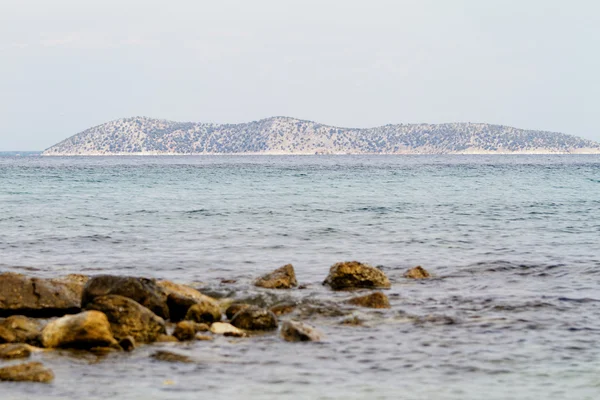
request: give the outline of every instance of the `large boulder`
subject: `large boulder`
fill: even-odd
[[[417,266],[405,272],[404,277],[410,279],[426,279],[431,277],[430,273],[426,270],[420,266]]]
[[[276,315],[269,310],[254,306],[250,306],[236,313],[231,321],[231,324],[236,327],[245,330],[273,330],[278,328],[278,321]]]
[[[40,362],[32,362],[28,363],[8,366],[0,369],[0,381],[27,382],[32,382],[49,383],[54,379],[54,375],[52,371],[46,368]]]
[[[75,315],[68,315],[55,320],[48,323],[42,331],[41,340],[43,347],[50,348],[67,348],[90,349],[96,347],[118,347],[118,344],[112,334],[111,327],[106,315],[101,312],[95,311],[88,311]]]
[[[349,304],[364,307],[381,309],[386,308],[390,308],[389,298],[382,292],[377,292],[369,294],[352,298],[346,301]]]
[[[40,336],[42,327],[39,321],[20,315],[13,315],[0,322],[0,343],[26,343],[35,344],[39,343]]]
[[[17,273],[8,272],[0,274],[0,316],[17,315],[22,315],[45,318],[75,313],[81,311],[81,284],[65,279],[48,279],[28,277]]]
[[[210,324],[214,322],[219,322],[222,317],[221,310],[218,304],[215,302],[207,300],[203,300],[191,306],[185,316],[185,320],[189,320],[201,323],[206,323]]]
[[[382,288],[386,289],[391,287],[390,281],[382,271],[372,266],[355,261],[343,262],[335,264],[331,267],[328,275],[323,284],[329,286],[334,290],[345,290],[359,288]]]
[[[155,281],[150,279],[134,277],[105,275],[101,275],[90,278],[84,288],[82,299],[82,306],[84,308],[96,298],[109,295],[117,295],[131,299],[147,308],[160,317],[167,319],[169,318],[169,310],[167,304],[167,295]]]
[[[271,289],[289,289],[298,285],[296,278],[294,268],[290,263],[280,268],[257,279],[254,283],[255,286],[260,287]]]
[[[157,281],[158,286],[167,294],[167,304],[169,309],[170,319],[173,322],[178,322],[184,319],[190,307],[196,304],[203,303],[210,303],[214,307],[219,308],[218,302],[212,298],[203,294],[197,290],[189,286],[175,283],[165,280]]]
[[[283,339],[289,342],[310,341],[320,341],[322,337],[321,333],[317,331],[314,327],[304,323],[295,321],[286,321],[282,324],[281,331],[281,335]]]
[[[137,343],[147,343],[156,341],[159,335],[166,334],[166,325],[164,320],[145,307],[129,298],[117,295],[109,295],[94,298],[94,300],[86,305],[86,310],[95,310],[104,313],[108,319],[115,338],[121,339],[131,335]]]

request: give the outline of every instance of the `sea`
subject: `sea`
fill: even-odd
[[[274,333],[239,339],[225,337],[185,344],[159,344],[142,346],[132,353],[114,353],[103,356],[64,350],[36,353],[33,357],[52,369],[57,377],[52,384],[0,383],[0,399],[412,399],[600,399],[600,155],[246,156],[49,157],[4,155],[0,157],[0,271],[14,271],[33,276],[56,277],[71,273],[130,275],[165,279],[189,284],[212,296],[268,306],[292,303],[304,307],[303,320],[323,332],[324,340],[312,343],[287,343]],[[333,292],[321,284],[333,263],[355,260],[380,267],[391,279],[390,309],[374,310],[344,305],[344,301],[357,293]],[[303,289],[271,290],[254,288],[253,279],[290,262]],[[194,363],[165,363],[149,357],[156,349],[166,349],[193,357]],[[426,280],[405,279],[404,271],[419,264],[434,276]],[[358,325],[347,324],[348,318],[362,322]]]

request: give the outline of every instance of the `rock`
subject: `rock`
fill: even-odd
[[[282,326],[281,331],[281,335],[283,339],[289,342],[310,341],[320,341],[322,336],[315,328],[307,324],[301,322],[293,321],[285,321]]]
[[[161,334],[159,335],[158,335],[155,341],[156,342],[161,342],[165,343],[172,342],[178,342],[179,340],[173,336],[171,335]]]
[[[188,311],[184,319],[202,323],[208,323],[219,322],[222,318],[220,306],[215,302],[208,300],[202,300],[202,301],[191,306]]]
[[[145,307],[160,317],[167,319],[169,318],[169,310],[167,304],[167,295],[162,289],[154,280],[144,278],[121,276],[101,275],[90,278],[84,288],[81,303],[84,308],[96,298],[109,295],[117,295],[131,299]]]
[[[113,334],[117,339],[121,339],[131,335],[137,343],[147,343],[154,342],[160,334],[166,334],[166,325],[164,320],[145,307],[129,298],[117,295],[106,295],[108,296],[95,297],[94,300],[86,305],[86,309],[99,311],[107,315]]]
[[[109,347],[118,345],[112,334],[111,327],[106,315],[101,312],[95,311],[88,311],[75,315],[68,315],[52,321],[42,330],[41,339],[43,347],[50,348],[71,348],[88,349],[96,347]]]
[[[180,321],[176,326],[172,336],[176,337],[180,341],[190,341],[195,339],[196,334],[195,323],[191,321]]]
[[[329,274],[323,284],[328,285],[334,290],[341,290],[359,288],[391,288],[390,282],[386,275],[380,270],[374,267],[355,261],[351,262],[343,262],[335,264],[330,268]]]
[[[228,323],[217,322],[212,324],[210,328],[211,333],[237,337],[244,337],[246,336],[245,332],[238,328]]]
[[[230,320],[234,317],[236,313],[246,308],[250,307],[250,305],[248,304],[244,304],[236,303],[228,307],[225,313],[227,318]]]
[[[20,343],[39,344],[41,331],[41,324],[36,320],[19,315],[13,315],[0,322],[0,343]]]
[[[350,304],[363,307],[382,309],[380,308],[390,308],[389,298],[382,292],[376,292],[366,295],[352,298],[346,301],[349,305]]]
[[[160,350],[152,354],[151,357],[156,360],[168,362],[191,363],[194,361],[190,357],[180,354],[168,351]]]
[[[420,266],[417,266],[407,271],[404,275],[405,278],[414,279],[423,279],[430,278],[431,276],[428,271],[425,270],[425,269]]]
[[[346,318],[340,322],[341,325],[356,326],[362,326],[364,325],[364,321],[357,316],[351,316],[347,318]]]
[[[119,340],[119,344],[122,349],[127,352],[131,352],[132,351],[136,348],[136,344],[135,340],[132,336],[128,336]]]
[[[54,280],[27,277],[21,274],[7,272],[0,274],[0,316],[19,315],[42,318],[46,318],[76,313],[81,310],[81,285],[70,281]]]
[[[277,329],[278,323],[277,318],[274,313],[269,310],[260,308],[255,306],[250,306],[236,313],[231,322],[232,325],[243,330],[272,330]]]
[[[199,323],[193,322],[194,327],[196,332],[205,332],[210,330],[210,326],[207,324],[203,323]],[[189,321],[187,322],[191,322],[193,321]]]
[[[199,292],[199,291],[186,285],[177,284],[170,281],[163,280],[157,282],[157,283],[167,295],[167,303],[170,315],[170,320],[173,322],[178,322],[184,319],[190,307],[195,304],[204,303],[212,303],[215,307],[219,307],[216,300]]]
[[[0,381],[29,382],[49,383],[54,379],[54,375],[52,371],[46,368],[40,362],[32,362],[24,364],[12,365],[4,368],[0,368]]]
[[[6,360],[10,359],[27,358],[31,355],[31,346],[21,343],[15,344],[6,344],[0,345],[0,359]]]
[[[195,339],[201,341],[212,341],[213,339],[213,337],[208,335],[203,335],[197,334],[199,335],[196,335]]]
[[[294,269],[291,264],[288,264],[270,273],[263,276],[255,281],[254,286],[272,289],[289,289],[298,285],[296,278]]]
[[[285,304],[281,304],[271,307],[270,310],[271,311],[277,316],[288,314],[294,311],[297,306],[296,304],[290,303],[283,303]]]

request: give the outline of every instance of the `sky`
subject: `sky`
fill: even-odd
[[[122,117],[143,116],[183,121],[230,123],[247,122],[273,116],[289,116],[344,127],[370,127],[394,123],[488,122],[525,128],[563,132],[600,141],[600,2],[593,0],[306,0],[198,0],[194,1],[110,0],[0,0],[0,151],[42,150],[89,127]]]

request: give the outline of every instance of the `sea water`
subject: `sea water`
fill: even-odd
[[[239,300],[251,298],[265,307],[281,303],[313,304],[320,309],[335,309],[353,294],[332,292],[321,285],[333,262],[356,260],[379,266],[391,279],[390,310],[344,309],[345,316],[317,311],[306,320],[326,335],[321,343],[285,343],[275,333],[248,339],[217,338],[211,342],[142,346],[132,354],[117,353],[102,357],[65,351],[36,354],[57,376],[50,386],[18,383],[0,383],[0,398],[105,399],[185,399],[210,398],[279,399],[290,398],[325,399],[597,399],[600,392],[600,155],[471,156],[245,156],[159,157],[0,157],[0,271],[15,271],[35,276],[54,277],[71,273],[136,275],[189,283],[211,295]],[[304,290],[272,291],[252,287],[253,278],[290,262]],[[149,354],[162,347],[192,356],[196,364],[171,364],[150,359]],[[435,275],[431,280],[413,281],[403,278],[404,271],[419,264]],[[349,315],[365,322],[361,327],[341,324]]]

